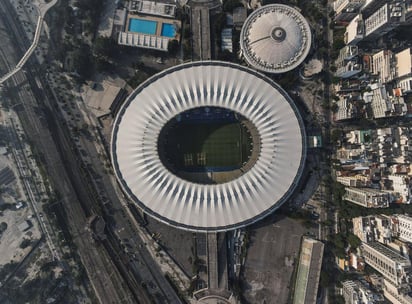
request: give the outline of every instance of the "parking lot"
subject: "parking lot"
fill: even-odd
[[[244,268],[243,284],[244,288],[244,297],[247,303],[267,303],[280,304],[287,303],[293,270],[298,258],[301,236],[307,233],[315,233],[313,229],[309,230],[302,225],[299,221],[286,217],[281,214],[275,214],[250,228],[250,244]]]

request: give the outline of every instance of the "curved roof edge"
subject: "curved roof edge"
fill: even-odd
[[[198,61],[186,63],[168,68],[152,76],[138,86],[122,105],[114,121],[110,145],[111,159],[116,177],[120,185],[123,192],[144,212],[155,219],[161,222],[176,228],[194,232],[222,232],[241,228],[255,223],[271,214],[285,203],[295,191],[303,172],[306,159],[307,146],[306,133],[302,118],[296,106],[293,101],[283,88],[282,88],[275,82],[268,77],[257,71],[251,68],[232,63],[220,61]],[[119,126],[119,122],[124,114],[127,107],[142,90],[157,80],[172,72],[184,69],[188,67],[205,66],[208,65],[217,65],[224,66],[240,70],[251,74],[267,82],[275,88],[288,102],[296,116],[301,134],[302,150],[299,167],[295,176],[287,192],[269,208],[257,215],[241,222],[225,226],[207,227],[191,226],[171,220],[151,210],[135,196],[125,182],[120,171],[118,163],[116,159],[116,137]]]

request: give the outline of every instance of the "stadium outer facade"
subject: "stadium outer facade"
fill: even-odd
[[[139,86],[127,99],[115,119],[111,142],[111,153],[115,174],[123,190],[144,212],[158,220],[178,228],[193,231],[225,231],[249,225],[263,218],[278,208],[288,199],[295,188],[301,176],[306,158],[306,138],[302,120],[296,106],[284,90],[269,78],[251,69],[236,64],[214,61],[186,63],[167,69],[150,78]],[[259,133],[261,144],[260,155],[252,168],[236,179],[222,184],[199,184],[187,181],[169,172],[160,160],[157,149],[157,142],[160,131],[169,120],[186,110],[206,106],[227,108],[244,116],[255,125]]]

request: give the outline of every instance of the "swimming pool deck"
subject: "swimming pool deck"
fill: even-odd
[[[179,39],[178,30],[179,29],[181,28],[181,24],[180,20],[177,20],[168,18],[164,18],[156,16],[137,14],[133,14],[129,13],[127,17],[126,26],[127,30],[128,28],[130,23],[130,19],[138,19],[150,21],[156,21],[157,23],[156,32],[153,36],[158,36],[160,37],[162,33],[162,24],[164,23],[168,24],[172,24],[175,26],[176,30],[176,34],[174,38],[170,37],[166,37],[169,39]],[[161,37],[165,37],[167,36],[163,36]]]

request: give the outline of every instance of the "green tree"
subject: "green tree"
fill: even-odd
[[[176,56],[179,50],[179,44],[178,40],[174,39],[172,40],[170,40],[168,44],[168,51],[171,56]]]
[[[355,235],[351,233],[349,233],[347,239],[348,242],[351,247],[352,248],[354,249],[359,247],[361,244],[361,240]]]
[[[108,58],[112,57],[115,53],[116,47],[114,40],[109,37],[100,37],[96,38],[93,45],[93,49],[95,54],[100,57]]]

